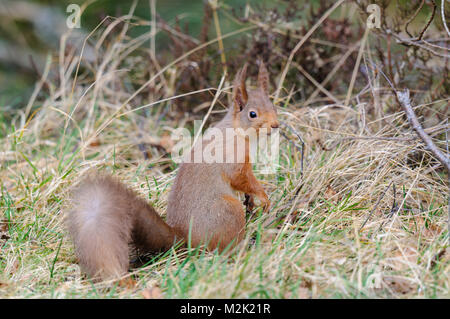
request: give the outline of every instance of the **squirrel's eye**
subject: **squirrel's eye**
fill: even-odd
[[[249,114],[250,118],[256,118],[257,116],[256,112],[252,111],[250,111]]]

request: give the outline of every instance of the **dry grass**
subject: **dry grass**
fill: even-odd
[[[191,116],[180,117],[172,103],[173,79],[177,74],[179,64],[189,61],[190,54],[145,74],[149,62],[135,54],[140,47],[126,36],[128,24],[119,23],[120,32],[113,45],[98,44],[97,61],[89,67],[77,56],[64,55],[50,66],[61,75],[59,81],[42,80],[37,88],[48,95],[39,106],[36,102],[28,115],[19,111],[12,126],[2,125],[7,132],[0,140],[1,219],[0,232],[0,296],[31,298],[104,298],[143,297],[142,292],[146,287],[160,287],[167,298],[244,298],[248,297],[289,298],[330,298],[403,297],[449,298],[450,272],[447,223],[448,187],[445,174],[411,131],[401,111],[379,116],[378,110],[372,113],[377,95],[379,105],[392,105],[396,101],[389,92],[380,96],[373,88],[351,95],[349,107],[344,105],[345,95],[331,92],[341,104],[298,107],[288,89],[282,88],[278,103],[280,120],[291,127],[282,140],[280,167],[277,174],[261,176],[274,207],[267,216],[256,216],[249,221],[245,240],[236,253],[229,257],[197,250],[175,250],[156,256],[146,265],[131,271],[138,283],[135,289],[118,287],[111,283],[92,283],[81,275],[64,223],[63,208],[70,188],[83,173],[94,168],[119,176],[146,198],[163,214],[176,169],[165,151],[170,147],[169,129],[191,123]],[[448,104],[448,99],[417,105],[417,110],[436,110]],[[445,132],[446,123],[438,123],[427,129],[435,134]],[[304,159],[298,147],[300,143],[293,131],[300,133],[305,143]],[[108,29],[101,27],[92,36],[100,40]],[[157,101],[162,102],[142,109],[147,113],[133,109]],[[82,67],[75,83],[73,75],[79,62]],[[192,109],[205,109],[205,105],[192,105]],[[136,41],[143,41],[152,36],[148,35]],[[215,112],[222,109],[218,102]],[[207,45],[218,45],[214,40]],[[126,21],[138,23],[134,18]],[[365,58],[371,55],[365,50]]]

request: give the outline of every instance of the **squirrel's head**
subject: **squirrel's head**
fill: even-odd
[[[247,90],[245,82],[246,76],[247,64],[240,70],[236,76],[234,83],[231,112],[233,116],[233,126],[236,128],[240,128],[244,129],[253,128],[258,131],[262,128],[266,128],[268,133],[270,133],[271,129],[280,127],[277,118],[277,113],[276,109],[270,100],[268,95],[269,75],[264,63],[261,60],[258,75],[258,84],[257,88]]]

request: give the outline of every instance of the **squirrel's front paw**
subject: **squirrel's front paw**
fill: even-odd
[[[263,205],[263,213],[267,213],[269,211],[271,203],[270,200],[266,199],[268,200],[264,202]]]
[[[269,211],[271,203],[267,195],[267,194],[264,193],[260,195],[262,196],[258,196],[261,202],[263,209],[263,213],[267,213]]]

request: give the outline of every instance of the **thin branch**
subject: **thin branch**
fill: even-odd
[[[411,106],[409,90],[407,88],[402,92],[397,90],[396,93],[398,100],[402,106],[404,111],[411,126],[426,145],[427,147],[446,169],[450,175],[450,158],[446,155],[435,145],[430,136],[426,133],[418,120],[416,115]]]
[[[441,163],[446,169],[450,176],[450,158],[439,150],[436,146],[429,135],[425,132],[416,115],[411,105],[410,98],[409,89],[406,89],[402,92],[397,90],[394,86],[392,82],[380,68],[374,64],[374,65],[383,76],[386,80],[392,89],[395,93],[398,101],[406,115],[409,123],[411,126],[433,154]]]
[[[450,55],[446,54],[443,54],[432,49],[422,44],[423,43],[427,44],[429,43],[423,40],[418,41],[418,40],[402,38],[402,37],[388,29],[386,30],[381,30],[387,35],[391,35],[395,38],[397,43],[407,46],[414,46],[419,47],[423,49],[436,56],[444,57],[445,58],[449,58],[450,56]],[[444,50],[447,48],[439,47],[439,48]]]
[[[417,37],[417,41],[420,41],[422,38],[424,34],[431,24],[434,18],[436,10],[436,5],[434,1],[435,0],[430,0],[433,6],[433,9],[432,14],[429,20],[421,32],[418,38]]]
[[[422,0],[422,1],[418,8],[412,17],[409,19],[408,20],[405,25],[405,32],[411,37],[409,38],[414,38],[410,32],[409,33],[408,27],[410,23],[414,20],[422,8],[425,2],[425,0]]]

